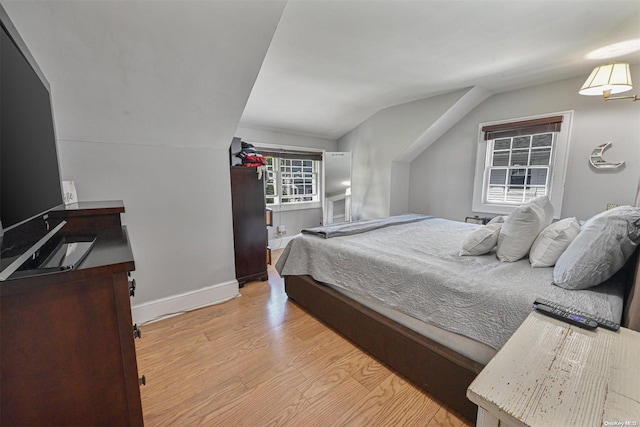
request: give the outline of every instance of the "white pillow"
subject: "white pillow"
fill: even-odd
[[[504,223],[506,216],[497,216],[493,218],[486,224]]]
[[[553,221],[553,208],[547,196],[541,196],[530,201],[523,205],[516,207],[506,218],[500,233],[498,241],[497,256],[500,261],[507,262],[512,262],[517,261],[527,255],[538,234]]]
[[[459,252],[459,256],[473,256],[485,254],[491,251],[497,244],[500,231],[503,225],[502,223],[496,223],[483,226],[476,229],[466,237]]]
[[[550,225],[543,230],[537,237],[530,250],[529,259],[532,267],[553,267],[560,256],[579,233],[581,229],[580,225],[576,218],[566,218]]]
[[[596,215],[584,223],[581,231],[559,258],[554,268],[553,275],[554,283],[565,289],[586,289],[599,284],[611,277],[622,267],[640,242],[640,208],[628,206],[621,206]]]

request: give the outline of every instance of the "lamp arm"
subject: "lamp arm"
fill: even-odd
[[[605,101],[612,100],[629,99],[633,99],[631,100],[636,101],[640,100],[637,95],[632,95],[634,96],[627,96],[609,97],[605,97]]]
[[[610,90],[606,90],[603,92],[603,96],[605,101],[612,100],[627,99],[631,99],[634,101],[638,101],[639,99],[637,95],[621,96],[611,97],[610,95],[611,91]]]

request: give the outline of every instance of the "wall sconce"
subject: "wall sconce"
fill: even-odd
[[[639,99],[637,95],[612,97],[610,95],[627,91],[633,89],[630,72],[628,63],[614,63],[602,65],[595,68],[585,82],[579,92],[579,94],[584,95],[597,96],[602,95],[605,100],[628,99],[635,101]]]

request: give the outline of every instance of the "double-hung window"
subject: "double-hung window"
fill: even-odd
[[[485,123],[480,125],[480,144],[478,151],[474,189],[473,211],[478,212],[506,214],[514,207],[525,203],[534,198],[547,195],[554,206],[555,216],[559,217],[561,210],[566,158],[568,151],[568,141],[571,113],[567,112],[550,116],[520,119],[512,121],[495,123]]]
[[[321,154],[312,152],[307,153],[303,152],[259,150],[267,159],[266,172],[266,204],[274,206],[292,206],[296,205],[300,207],[304,204],[316,204],[321,202],[320,194],[321,170]]]
[[[552,155],[555,133],[550,132],[495,139],[490,141],[488,173],[486,199],[488,203],[511,204],[517,205],[524,203],[536,197],[549,194],[550,174],[552,166]]]

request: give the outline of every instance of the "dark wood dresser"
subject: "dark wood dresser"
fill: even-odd
[[[236,277],[240,285],[253,280],[264,280],[268,279],[267,266],[267,248],[268,244],[264,176],[260,179],[255,168],[240,166],[232,166],[230,169],[233,218],[234,245]]]
[[[57,425],[92,426],[143,426],[139,385],[145,381],[138,376],[133,334],[140,335],[132,323],[130,297],[134,295],[135,285],[129,273],[136,268],[126,228],[121,225],[120,214],[125,211],[121,201],[79,203],[51,212],[50,217],[68,221],[60,233],[69,235],[90,234],[97,236],[94,246],[78,267],[74,270],[8,280],[0,284],[0,425],[52,426]]]

